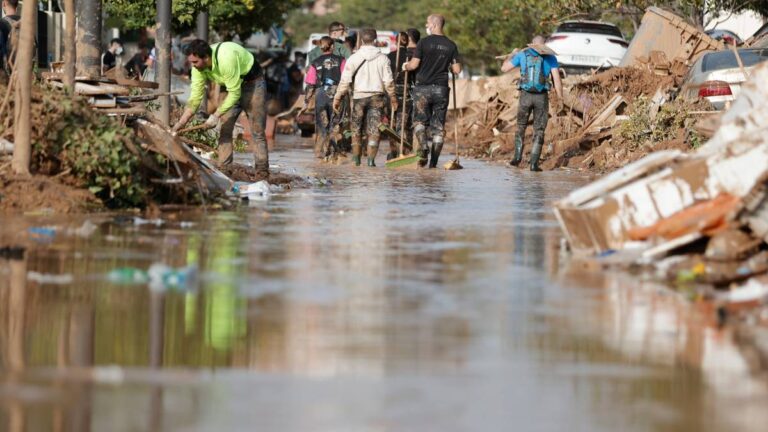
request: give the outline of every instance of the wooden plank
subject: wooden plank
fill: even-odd
[[[103,109],[95,108],[99,113],[108,114],[133,115],[144,115],[148,112],[145,108],[141,107],[132,107],[130,108],[109,108]]]

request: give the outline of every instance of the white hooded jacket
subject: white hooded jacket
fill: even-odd
[[[391,97],[395,97],[395,88],[389,58],[377,48],[371,45],[364,45],[355,53],[347,59],[336,94],[334,99],[341,99],[349,90],[354,75],[353,99],[360,99],[379,94],[387,93]]]

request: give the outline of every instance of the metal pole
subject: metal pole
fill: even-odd
[[[77,0],[75,9],[77,14],[77,36],[76,51],[78,56],[77,61],[77,76],[99,77],[101,73],[101,41],[102,19],[102,0]]]
[[[203,40],[208,41],[209,37],[209,16],[207,12],[199,12],[197,17],[196,26],[196,34],[198,38]],[[200,105],[198,109],[199,112],[207,113],[208,86],[206,84],[206,89],[205,96],[202,100]]]
[[[208,41],[209,35],[209,16],[207,12],[199,12],[197,16],[196,25],[196,32],[197,38]]]
[[[157,56],[156,70],[160,93],[170,93],[171,71],[171,0],[157,0],[157,36],[156,40]],[[170,109],[171,100],[169,95],[160,97],[160,110],[159,117],[162,123],[169,127],[170,124]]]

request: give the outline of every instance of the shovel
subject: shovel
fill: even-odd
[[[389,168],[395,168],[402,167],[418,163],[420,156],[415,152],[409,155],[403,155],[403,151],[405,131],[405,127],[407,118],[406,116],[407,112],[406,108],[407,100],[408,76],[408,72],[406,69],[404,79],[403,106],[402,121],[401,125],[399,149],[400,157],[386,161],[385,166]],[[394,112],[393,117],[394,119]]]
[[[454,120],[454,130],[455,152],[456,158],[449,162],[444,165],[444,169],[449,170],[459,170],[464,168],[460,163],[459,156],[458,124],[457,98],[456,79],[454,72],[452,75],[453,100],[453,106],[455,119]]]

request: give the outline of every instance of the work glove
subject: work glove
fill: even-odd
[[[403,72],[408,71],[407,66],[408,62],[404,62],[401,69],[402,69]]]
[[[334,99],[332,107],[334,112],[338,114],[340,112],[341,108],[341,100],[339,99]]]
[[[171,131],[171,135],[174,137],[176,137],[178,135],[178,131],[184,126],[179,122],[172,127]]]
[[[391,106],[391,110],[393,114],[397,111],[398,107],[398,103],[397,99],[393,97],[393,98],[390,99]]]
[[[205,125],[207,129],[215,128],[218,124],[219,122],[219,115],[217,114],[213,114],[208,117],[204,124]]]

